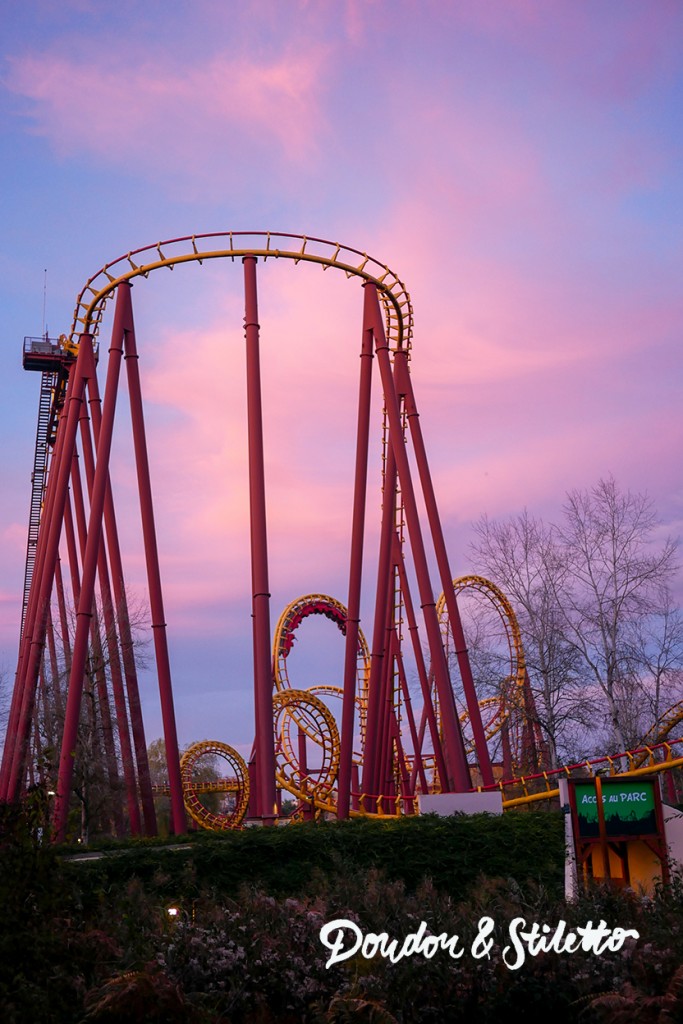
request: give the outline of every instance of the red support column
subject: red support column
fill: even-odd
[[[397,660],[400,686],[403,697],[406,718],[408,723],[411,740],[415,754],[415,763],[423,792],[427,792],[428,786],[421,755],[421,746],[418,736],[405,669],[399,646],[397,642],[398,655]],[[415,774],[406,783],[404,780],[405,793],[414,796],[415,786]]]
[[[274,821],[275,797],[275,762],[272,700],[273,684],[271,672],[269,593],[264,461],[258,315],[256,276],[256,256],[247,256],[243,258],[245,290],[245,316],[250,505],[254,670],[256,737],[256,764],[259,786],[259,813],[265,824]]]
[[[43,709],[43,723],[47,748],[53,747],[55,738],[54,731],[54,710],[46,674],[46,660],[44,651],[39,673],[39,696],[34,709],[34,729],[36,733],[38,743],[40,743],[40,716],[38,712],[40,699]],[[50,626],[48,625],[48,636],[50,631]]]
[[[125,679],[141,801],[146,835],[151,836],[157,835],[157,825],[147,751],[127,598],[111,484],[109,477],[105,492],[104,521],[114,600],[112,609],[118,622],[123,670]],[[90,410],[95,447],[98,443],[101,421],[101,410],[97,379],[95,375],[89,380],[88,389]]]
[[[397,810],[402,806],[405,814],[410,815],[415,814],[415,796],[409,775],[401,735],[395,712],[392,714],[390,726],[392,739],[396,749],[396,758],[400,783],[399,799],[395,801]]]
[[[260,804],[258,792],[258,776],[256,768],[256,759],[255,750],[253,747],[251,753],[248,763],[249,789],[249,798],[246,815],[247,819],[258,818]]]
[[[90,641],[96,667],[95,675],[102,729],[103,744],[107,765],[107,771],[113,806],[113,811],[117,834],[121,836],[125,833],[116,753],[106,680],[104,670],[97,610],[94,603],[90,629]],[[84,563],[87,539],[87,529],[84,498],[77,452],[74,451],[71,476],[73,499],[82,562]],[[71,570],[74,607],[78,608],[81,593],[79,570],[71,508],[71,503],[67,497],[64,516],[65,530]]]
[[[60,627],[65,670],[65,677],[68,677],[70,671],[71,659],[71,646],[65,594],[60,559],[58,558],[56,565],[55,580],[56,584],[59,616]]]
[[[64,587],[61,565],[61,560],[58,554],[55,571],[55,580],[57,596],[57,603],[59,618],[59,628],[61,632],[61,645],[64,668],[63,676],[64,694],[62,690],[62,681],[60,681],[57,689],[59,702],[58,707],[58,713],[60,724],[63,722],[65,709],[64,698],[66,690],[66,681],[69,677],[71,666],[71,645]],[[69,504],[67,495],[65,511]]]
[[[395,526],[394,522],[396,475],[395,461],[391,447],[388,448],[385,468],[383,492],[383,506],[376,588],[374,624],[371,651],[365,747],[363,759],[362,782],[362,792],[368,798],[377,796],[379,788],[380,753],[383,715],[382,699],[385,657],[389,654],[385,649],[388,596],[389,589],[388,584],[392,563],[392,544]],[[363,810],[372,810],[373,801],[369,798]]]
[[[515,774],[512,755],[509,730],[509,719],[503,722],[501,730],[503,770],[503,778],[507,780],[513,778]]]
[[[360,810],[360,774],[358,764],[354,762],[352,765],[352,776],[351,781],[352,787],[351,806],[351,810],[356,811]]]
[[[528,674],[526,667],[523,690],[523,715],[521,761],[521,774],[536,773],[546,767],[542,762],[542,750],[540,745],[537,741],[538,731],[538,719]]]
[[[102,604],[101,620],[104,624],[104,644],[97,625],[97,644],[101,654],[102,674],[104,678],[104,646],[106,646],[112,689],[123,772],[126,790],[131,835],[140,835],[141,826],[127,708],[124,694],[118,643],[118,635],[114,618],[109,574],[104,537],[102,532],[97,558],[97,574]],[[95,466],[89,416],[84,407],[80,418],[81,438],[87,485],[91,501],[95,474]],[[104,680],[102,685],[98,686],[103,713],[109,714],[107,685]],[[93,391],[97,392],[94,364],[88,378],[88,390],[91,405],[93,402]],[[105,488],[105,496],[109,483],[108,473]]]
[[[52,617],[51,609],[49,608],[46,634],[47,638],[51,680],[55,714],[58,721],[60,720],[63,711],[63,707],[60,683],[54,627]],[[59,569],[59,560],[56,568]]]
[[[393,795],[392,785],[393,781],[393,745],[391,723],[395,713],[394,696],[394,683],[396,626],[395,584],[393,561],[387,581],[386,620],[385,624],[384,661],[382,669],[381,730],[378,734],[378,765],[376,769],[376,792],[380,795]]]
[[[432,688],[430,684],[422,650],[413,603],[400,542],[395,534],[394,545],[395,559],[398,571],[404,605],[419,679],[423,702],[422,720],[415,748],[416,762],[413,770],[411,783],[414,787],[416,774],[423,771],[421,760],[425,724],[429,724],[431,740],[440,780],[448,778],[432,697]],[[419,756],[420,765],[416,764]]]
[[[354,493],[353,505],[344,671],[340,760],[338,780],[338,794],[337,815],[339,819],[348,818],[350,806],[355,702],[363,554],[370,416],[373,349],[373,333],[367,310],[368,300],[364,298],[364,311],[362,337]]]
[[[145,832],[147,836],[156,836],[158,831],[141,704],[128,607],[123,580],[123,570],[117,571],[113,553],[109,551],[112,569],[116,613],[119,625],[123,668],[129,707]],[[114,535],[109,532],[107,512],[107,505],[105,502],[105,526],[111,543]],[[121,560],[117,535],[115,540],[119,567]]]
[[[88,638],[91,630],[95,593],[95,581],[102,530],[103,507],[114,421],[120,366],[123,353],[123,326],[120,305],[117,301],[110,351],[105,392],[105,408],[96,469],[90,505],[90,511],[76,623],[76,631],[72,655],[72,665],[68,688],[65,721],[61,752],[55,811],[55,840],[61,842],[65,841],[70,796],[74,769],[74,761],[88,647]]]
[[[384,326],[374,284],[367,284],[366,291],[372,290],[375,296],[374,329],[376,348],[389,424],[390,442],[396,461],[420,597],[442,713],[442,720],[446,745],[449,774],[448,788],[455,791],[466,791],[472,788],[462,735],[457,717],[448,668],[443,648],[434,595],[431,584],[415,495],[401,424],[398,396],[396,391]]]
[[[154,642],[171,799],[172,824],[175,835],[185,833],[187,828],[180,772],[180,762],[173,698],[165,619],[145,430],[137,351],[130,292],[130,284],[119,284],[118,301],[122,304],[124,329],[124,343],[136,464],[138,480]],[[98,449],[98,463],[104,420],[104,409]]]
[[[419,474],[441,582],[454,640],[455,650],[475,743],[477,757],[484,785],[492,785],[494,781],[489,753],[460,617],[457,604],[444,536],[439,515],[408,366],[406,350],[398,350],[395,355],[396,374],[399,391],[404,397],[406,412],[417,466]]]
[[[115,830],[118,836],[123,836],[125,832],[117,759],[104,671],[98,671],[96,675],[104,752],[106,760],[109,788],[112,795],[112,813]],[[68,492],[63,517],[74,606],[76,610],[80,599],[80,570],[71,501]],[[87,529],[83,494],[77,452],[73,452],[71,480],[72,478],[73,500],[76,509],[75,516],[78,529],[81,555],[85,552]],[[59,560],[55,576],[60,608],[60,619],[63,624],[65,662],[68,666],[66,676],[70,678],[72,661],[63,585]],[[94,654],[97,660],[100,644],[99,627],[96,613],[91,622],[90,636]],[[91,717],[91,724],[96,724]]]
[[[77,608],[80,595],[80,570],[73,515],[70,496],[67,494],[63,518],[64,522],[69,568],[74,608]],[[69,650],[69,663],[72,659],[71,644]],[[82,534],[84,550],[85,529]],[[74,471],[72,466],[72,480]]]

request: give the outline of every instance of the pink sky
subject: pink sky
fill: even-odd
[[[89,275],[118,254],[167,237],[211,230],[287,230],[337,239],[387,262],[403,278],[414,301],[416,329],[412,364],[417,398],[455,573],[466,571],[470,523],[484,513],[503,518],[524,508],[552,519],[569,488],[590,486],[611,472],[625,488],[650,492],[668,532],[681,533],[683,498],[679,470],[681,443],[681,83],[683,79],[683,11],[678,3],[610,2],[394,3],[368,2],[271,2],[197,3],[185,9],[123,3],[111,12],[91,3],[29,4],[7,16],[1,83],[4,166],[3,345],[4,490],[0,503],[0,655],[11,677],[16,657],[38,378],[20,371],[20,338],[42,332],[43,269],[48,268],[47,321],[52,335],[68,329],[76,295]],[[134,290],[181,740],[208,736],[245,745],[251,737],[246,465],[240,267],[212,265],[138,283]],[[361,301],[358,283],[315,268],[268,264],[260,273],[274,624],[284,602],[319,589],[345,601]],[[123,414],[115,452],[115,477],[122,510],[135,492]],[[133,515],[123,517],[131,581],[144,592],[138,532]],[[369,495],[368,537],[376,535],[379,503],[374,477]],[[149,693],[150,738],[158,734],[158,711]]]

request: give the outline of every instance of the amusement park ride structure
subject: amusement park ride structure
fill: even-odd
[[[109,463],[121,365],[126,369],[173,830],[185,832],[188,814],[204,828],[238,827],[245,816],[270,824],[276,817],[280,789],[293,794],[303,816],[324,812],[335,816],[414,814],[420,793],[501,787],[507,805],[557,796],[555,777],[573,769],[549,770],[514,610],[496,585],[477,576],[452,579],[409,370],[413,328],[411,300],[401,280],[385,265],[356,250],[322,240],[293,235],[230,232],[175,239],[131,252],[107,265],[89,280],[78,297],[71,332],[59,340],[25,339],[24,366],[42,373],[18,662],[0,777],[0,800],[14,800],[45,771],[39,720],[48,720],[59,759],[54,806],[54,837],[65,840],[86,669],[93,650],[109,668],[96,671],[97,715],[118,833],[156,834],[155,808]],[[255,736],[250,764],[223,742],[203,742],[179,754],[130,284],[160,269],[213,260],[240,261],[244,278]],[[335,269],[363,284],[355,463],[346,605],[324,594],[310,594],[289,604],[278,621],[272,645],[256,264],[269,260],[286,260]],[[478,700],[456,598],[465,587],[476,590],[492,603],[505,626],[510,666],[495,696]],[[378,371],[383,403],[381,515],[370,645],[360,627],[373,367]],[[310,615],[326,616],[345,637],[339,686],[291,687],[287,662],[299,625]],[[645,750],[603,759],[609,772],[653,772],[683,764],[666,737],[682,717],[673,710]],[[102,401],[97,376],[100,331],[107,303],[116,298]],[[226,763],[228,775],[209,783],[197,781],[196,765],[207,755]],[[422,707],[415,713],[408,681],[407,656],[419,683]],[[201,795],[213,790],[223,794],[224,810],[212,813]],[[492,765],[489,743],[497,735],[502,743],[502,765]],[[437,602],[429,563],[436,565],[441,595]],[[76,608],[76,626],[71,637],[67,604]],[[578,767],[589,772],[602,770],[596,761]],[[62,576],[60,546],[68,567],[68,581]],[[58,646],[67,682],[59,681]]]

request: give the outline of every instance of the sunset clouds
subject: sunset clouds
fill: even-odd
[[[470,522],[481,515],[554,514],[568,488],[589,486],[611,472],[624,487],[649,491],[671,533],[683,520],[681,453],[683,156],[680,109],[683,68],[683,11],[678,3],[503,0],[499,3],[389,0],[169,4],[120,5],[30,3],[8,15],[2,46],[0,128],[3,133],[3,339],[4,494],[0,495],[0,652],[11,666],[18,632],[38,380],[20,370],[20,337],[40,333],[44,269],[48,267],[47,318],[51,335],[68,329],[75,296],[94,270],[121,253],[169,237],[214,230],[287,230],[340,240],[390,264],[405,282],[414,303],[416,328],[412,364],[416,395],[455,572],[465,571]],[[221,263],[137,282],[134,295],[169,629],[175,625],[176,687],[184,708],[183,740],[209,733],[213,721],[198,698],[217,664],[225,695],[230,695],[230,662],[249,677],[249,563],[241,266]],[[273,262],[258,267],[274,620],[288,600],[320,588],[345,601],[362,297],[360,286],[335,272]],[[118,417],[113,469],[134,584],[145,589],[126,417]],[[369,567],[379,519],[380,388],[376,381],[373,463],[368,503]],[[240,710],[240,740],[249,741],[251,722]]]
[[[317,101],[319,89],[319,58],[302,55],[257,63],[246,57],[217,56],[201,66],[187,67],[163,60],[130,64],[111,58],[101,63],[70,61],[52,52],[10,61],[9,88],[29,101],[27,116],[32,130],[47,140],[59,158],[84,155],[126,166],[131,160],[156,165],[162,155],[172,168],[216,171],[216,160],[234,163],[235,151],[246,143],[277,161],[301,164],[317,152],[316,133],[321,124]]]

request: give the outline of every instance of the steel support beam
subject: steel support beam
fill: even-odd
[[[427,513],[428,521],[455,646],[455,651],[472,730],[477,758],[484,786],[494,783],[492,767],[470,664],[465,639],[453,586],[453,580],[430,471],[405,350],[399,350],[395,356],[397,386],[404,399],[407,419]]]
[[[105,410],[90,504],[90,509],[73,648],[71,670],[68,687],[55,807],[54,830],[56,842],[65,841],[74,769],[74,761],[88,649],[88,640],[91,629],[95,596],[95,582],[102,531],[102,521],[104,498],[113,430],[120,368],[123,351],[123,329],[121,304],[117,302],[107,372],[105,395]],[[91,348],[79,352],[78,361],[87,359],[93,353]],[[82,338],[81,346],[87,342]]]
[[[149,467],[137,350],[131,299],[131,286],[123,282],[118,288],[117,307],[122,306],[125,359],[131,412],[131,420],[137,473],[154,645],[171,800],[171,820],[175,834],[185,833],[187,829],[180,771],[180,760],[174,707],[168,646]],[[98,460],[105,420],[106,394],[98,446]]]
[[[365,290],[374,292],[374,329],[377,361],[379,365],[389,425],[390,443],[395,456],[409,537],[438,695],[441,706],[448,775],[448,789],[452,791],[465,791],[472,788],[462,734],[460,729],[436,611],[436,602],[431,584],[426,554],[406,447],[402,429],[398,394],[395,385],[382,316],[374,284],[368,284]]]
[[[118,634],[126,688],[137,771],[137,776],[146,834],[151,837],[157,834],[157,827],[138,681],[130,619],[111,483],[108,477],[105,493],[104,510],[104,522],[113,593],[112,613],[118,625]],[[101,423],[101,406],[97,378],[93,376],[88,383],[88,397],[95,447],[98,443]]]
[[[350,808],[358,648],[360,621],[360,606],[367,479],[373,354],[373,333],[368,311],[369,299],[364,297],[364,308],[360,362],[360,376],[351,541],[344,670],[340,760],[338,780],[338,795],[337,816],[341,819],[348,817]]]
[[[380,753],[383,709],[382,698],[385,659],[388,653],[385,649],[389,584],[392,562],[392,545],[395,526],[394,521],[396,476],[396,469],[393,450],[388,448],[384,477],[382,517],[377,575],[372,645],[370,652],[370,672],[369,676],[366,736],[361,783],[362,795],[366,797],[364,809],[371,810],[372,798],[377,798],[379,787]]]
[[[261,383],[256,270],[256,256],[245,256],[243,260],[245,293],[245,321],[249,471],[251,556],[256,745],[256,768],[258,777],[259,815],[265,823],[271,823],[275,817],[275,761],[272,701],[273,687],[271,668],[270,595],[269,587]]]

